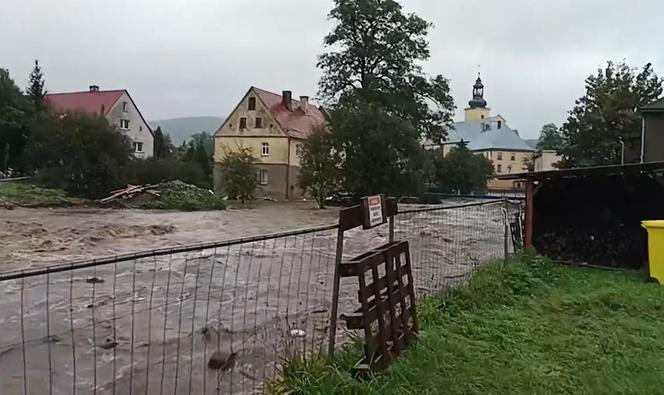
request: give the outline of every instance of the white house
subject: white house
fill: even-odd
[[[71,112],[81,112],[104,116],[110,124],[114,125],[131,139],[135,156],[139,158],[145,158],[153,156],[154,150],[154,134],[126,89],[101,91],[97,85],[91,85],[87,91],[64,93],[51,93],[46,95],[45,99],[50,108],[58,114],[65,114]]]

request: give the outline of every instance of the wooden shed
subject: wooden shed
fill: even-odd
[[[540,253],[562,261],[614,267],[641,268],[647,263],[647,234],[640,224],[642,220],[664,219],[664,162],[591,167],[506,175],[499,178],[525,182],[526,189],[525,242]]]

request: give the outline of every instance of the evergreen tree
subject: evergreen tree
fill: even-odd
[[[604,69],[599,69],[595,75],[590,75],[586,80],[586,94],[577,100],[575,106],[570,112],[568,119],[561,129],[564,143],[560,151],[563,157],[562,166],[567,167],[598,165],[619,164],[621,159],[621,140],[627,144],[626,152],[639,152],[641,132],[641,118],[638,110],[643,106],[657,99],[662,93],[663,80],[656,75],[650,63],[646,64],[639,72],[623,62],[618,63],[608,62]],[[630,156],[638,158],[638,154]]]
[[[193,161],[199,165],[203,171],[207,179],[212,180],[212,157],[206,150],[204,142],[199,138],[195,143],[194,151],[193,156]]]
[[[169,135],[162,132],[161,127],[157,127],[157,128],[154,132],[155,137],[154,140],[154,158],[169,158],[174,150],[171,140]]]
[[[38,60],[35,60],[35,64],[29,78],[29,84],[26,90],[26,93],[32,102],[35,109],[38,113],[44,110],[45,106],[45,96],[47,93],[45,89],[45,85],[44,74],[39,64]]]

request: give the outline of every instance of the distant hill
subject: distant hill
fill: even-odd
[[[175,145],[179,145],[190,139],[192,135],[203,132],[214,134],[221,125],[224,120],[224,118],[209,116],[202,116],[198,117],[186,117],[152,121],[149,122],[150,126],[154,129],[161,127],[163,133],[170,135],[172,143]]]

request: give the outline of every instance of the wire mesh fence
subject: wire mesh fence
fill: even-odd
[[[327,346],[337,234],[337,225],[220,242],[149,251],[97,260],[52,266],[47,268],[0,274],[3,295],[0,304],[0,392],[11,394],[207,394],[252,393],[261,391],[264,382],[277,374],[282,363],[297,355],[307,355],[324,350]],[[402,206],[394,224],[396,240],[409,240],[418,295],[430,295],[460,282],[482,263],[503,257],[505,207],[511,215],[518,207],[499,202],[483,202],[478,204],[449,207]],[[355,229],[347,232],[343,248],[345,258],[386,243],[389,237],[388,225],[369,230]],[[357,285],[346,283],[341,288],[339,298],[340,312],[352,308],[357,300]],[[339,327],[336,341],[340,343],[347,339],[348,333]]]
[[[395,239],[409,241],[413,266],[416,291],[418,296],[436,294],[450,287],[467,280],[472,273],[483,264],[504,258],[514,253],[514,249],[509,229],[505,229],[506,221],[511,222],[520,212],[520,204],[503,200],[447,206],[409,207],[399,211],[395,221]]]

